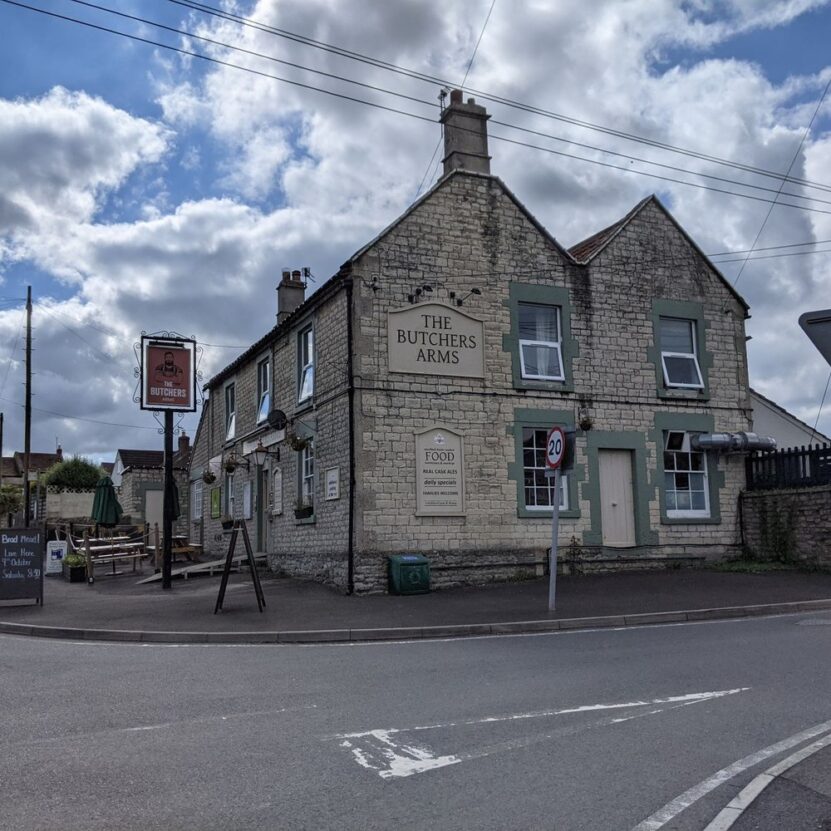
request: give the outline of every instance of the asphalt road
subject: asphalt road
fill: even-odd
[[[176,646],[61,642],[0,636],[0,829],[108,829],[201,829],[492,829],[498,831],[701,830],[757,773],[791,751],[763,749],[831,719],[831,614],[821,614],[643,628],[427,642],[313,646]],[[734,775],[712,775],[743,758]]]

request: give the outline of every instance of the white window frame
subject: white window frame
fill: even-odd
[[[313,440],[309,440],[305,447],[298,454],[299,492],[301,505],[315,506],[315,463],[314,444]]]
[[[665,432],[663,452],[679,455],[686,455],[689,459],[687,470],[676,467],[667,471],[665,460],[663,466],[666,517],[670,519],[703,519],[710,518],[711,514],[709,487],[709,479],[708,460],[706,452],[692,450],[690,446],[691,433],[678,430],[670,430]],[[667,484],[667,477],[686,474],[696,476],[703,476],[703,489],[705,508],[701,509],[670,509],[668,497],[670,493],[676,494],[685,492],[684,490],[679,491],[677,487],[670,489]],[[682,434],[681,449],[669,450],[670,436]],[[702,469],[698,471],[692,471],[692,456],[699,456],[702,460]],[[692,493],[692,488],[688,488],[687,492]]]
[[[548,492],[549,504],[545,505],[529,505],[527,500],[525,480],[526,471],[533,470],[535,472],[548,469],[544,462],[540,465],[527,466],[525,462],[525,431],[534,431],[535,443],[533,449],[536,456],[536,451],[541,450],[544,454],[547,442],[548,429],[534,426],[523,426],[521,438],[523,458],[522,463],[523,487],[523,505],[526,511],[545,513],[551,513],[553,509],[551,502],[551,493],[553,489],[553,477],[546,479]],[[559,480],[560,489],[559,498],[559,513],[569,510],[568,474],[561,470]],[[542,441],[538,448],[536,442],[538,438]]]
[[[225,476],[224,512],[227,516],[234,517],[235,501],[234,473],[226,473]]]
[[[232,441],[235,437],[236,411],[236,399],[235,382],[231,382],[225,385],[224,392],[225,417],[224,421],[225,427],[225,442]],[[229,394],[233,401],[233,407],[229,409]]]
[[[203,515],[203,482],[200,478],[191,482],[191,517],[192,521],[198,521],[202,519]]]
[[[314,371],[315,367],[314,344],[314,326],[310,324],[298,333],[298,404],[313,398],[315,384]],[[307,376],[309,380],[309,390],[304,394]]]
[[[691,389],[704,389],[703,379],[697,355],[698,350],[696,321],[692,319],[667,316],[660,316],[659,321],[659,342],[662,335],[661,326],[665,320],[680,320],[689,324],[693,349],[692,353],[661,351],[661,359],[664,382],[668,388]],[[670,377],[665,358],[681,358],[691,360],[696,371],[698,382],[693,384],[673,382]]]
[[[540,341],[519,339],[519,349],[521,372],[521,378],[530,380],[565,381],[565,377],[562,352],[562,332],[561,307],[549,304],[519,302],[517,316],[518,326],[522,307],[545,307],[553,310],[555,314],[558,340],[554,341]],[[525,346],[532,347],[542,347],[555,349],[558,360],[559,372],[557,376],[550,375],[532,374],[526,370],[524,348]]]
[[[271,386],[270,371],[270,356],[266,356],[257,363],[257,399],[256,403],[257,411],[257,424],[263,423],[266,419],[271,408],[270,401],[270,390]]]

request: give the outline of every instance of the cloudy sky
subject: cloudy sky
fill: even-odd
[[[308,265],[321,283],[437,178],[437,82],[412,77],[418,73],[459,86],[476,49],[466,86],[491,112],[492,169],[567,247],[617,219],[648,193],[656,192],[747,300],[753,317],[748,323],[751,384],[813,425],[828,377],[828,367],[796,324],[801,312],[831,306],[831,95],[816,109],[831,79],[831,0],[363,0],[208,0],[209,5],[174,0],[24,0],[52,16],[0,0],[0,408],[5,412],[5,453],[23,447],[23,298],[30,283],[35,299],[33,451],[65,450],[107,460],[117,447],[160,448],[154,417],[134,405],[133,344],[142,330],[177,330],[205,344],[200,367],[206,379],[273,326],[280,269]],[[486,100],[480,93],[525,104],[552,116]],[[818,428],[831,435],[831,399]],[[197,416],[186,416],[182,426],[193,434]]]

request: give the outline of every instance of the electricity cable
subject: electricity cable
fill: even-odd
[[[422,115],[342,93],[242,66],[197,52],[106,27],[86,21],[42,9],[14,0],[0,0],[5,3],[132,40],[259,76],[346,100],[433,124],[435,120]],[[504,136],[492,135],[491,139],[609,168],[659,180],[766,203],[773,203],[774,200],[664,176],[544,147]],[[787,202],[774,202],[780,206],[817,213],[831,215],[831,211]]]
[[[387,88],[369,84],[340,75],[311,68],[297,63],[200,35],[187,30],[174,27],[145,18],[123,12],[85,0],[69,0],[79,5],[105,12],[166,31],[233,51],[278,63],[290,67],[400,98],[433,108],[439,106],[430,101],[404,94]],[[580,148],[680,173],[692,175],[711,180],[782,195],[782,186],[777,189],[668,164],[582,142],[492,118],[492,124]],[[426,181],[436,175],[428,176],[441,144],[440,136],[414,197],[419,196]],[[461,85],[463,88],[495,3],[493,0]],[[785,196],[831,205],[831,201],[792,192],[784,192]]]
[[[392,63],[278,28],[193,0],[168,0],[168,2],[283,38],[405,76],[409,78],[441,86],[452,87],[453,81],[402,67]],[[570,124],[657,148],[779,180],[783,178],[780,173],[693,150],[591,122],[575,118],[476,89],[468,88],[468,92],[482,99]],[[831,185],[790,176],[787,181],[831,192]]]

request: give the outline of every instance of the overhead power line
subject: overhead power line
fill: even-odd
[[[831,185],[796,177],[784,176],[777,172],[698,151],[558,113],[481,90],[466,87],[466,91],[482,99],[573,125],[687,156],[738,169],[755,174],[824,190],[831,191]],[[237,24],[392,72],[413,79],[441,86],[453,87],[453,82],[447,79],[403,67],[399,65],[279,28],[194,0],[167,0],[174,4],[212,16],[222,18]]]
[[[397,97],[422,105],[437,109],[438,105],[431,101],[400,93],[394,90],[358,81],[345,76],[319,70],[297,63],[197,34],[188,30],[166,25],[150,19],[126,13],[86,0],[69,0],[75,4],[112,14],[116,16],[236,52],[263,59],[377,92]],[[500,120],[491,118],[491,124],[504,127],[565,144],[679,173],[693,175],[710,180],[766,192],[782,195],[782,184],[776,189],[739,180],[727,178],[620,152]],[[416,199],[421,192],[441,144],[440,137],[416,192]],[[785,196],[831,205],[831,200],[790,192],[784,192]],[[493,0],[477,43],[473,58],[477,51],[495,3]],[[463,86],[473,62],[472,57],[461,86]]]
[[[157,47],[258,76],[278,81],[377,109],[433,124],[433,119],[422,115],[298,81],[236,64],[195,51],[174,46],[143,37],[28,5],[17,0],[1,0],[7,4],[23,8],[52,17]],[[690,187],[771,204],[774,200],[665,176],[610,163],[498,135],[490,135],[491,139],[617,170]],[[779,206],[830,215],[831,211],[792,203],[776,202]],[[690,171],[691,175],[699,174]]]
[[[36,407],[32,407],[33,411],[39,412],[55,416],[56,417],[108,426],[120,427],[134,429],[158,430],[159,428],[142,425],[129,424],[112,422],[67,414]],[[1,400],[23,408],[25,405],[12,399],[0,397]]]

